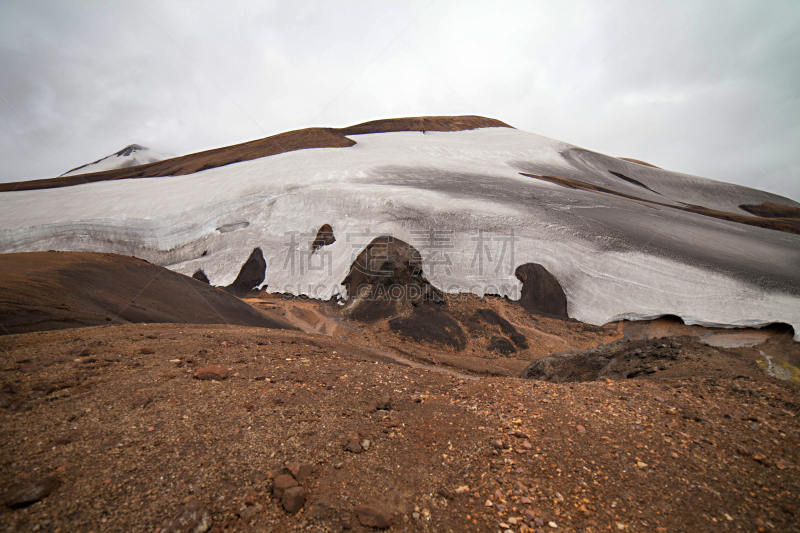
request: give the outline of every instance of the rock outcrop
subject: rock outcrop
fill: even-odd
[[[533,313],[539,313],[565,319],[569,317],[567,311],[567,300],[563,289],[558,280],[544,267],[537,263],[526,263],[516,268],[515,275],[523,284],[519,303],[527,310]]]

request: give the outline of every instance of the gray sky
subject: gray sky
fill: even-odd
[[[344,126],[376,118],[425,115],[475,114],[498,118],[516,127],[611,155],[637,158],[668,169],[751,186],[800,201],[800,1],[752,1],[588,0],[584,2],[423,0],[394,1],[134,0],[0,0],[0,182],[52,177],[135,142],[175,156],[309,126]]]

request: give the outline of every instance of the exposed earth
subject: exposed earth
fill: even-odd
[[[25,270],[6,267],[0,293],[2,323],[23,328],[0,338],[0,475],[4,489],[0,531],[370,531],[381,527],[396,531],[800,531],[800,437],[799,348],[789,327],[729,330],[702,328],[668,317],[649,322],[621,322],[597,326],[535,312],[509,299],[437,293],[414,268],[414,254],[403,252],[390,276],[428,296],[391,303],[392,314],[352,314],[352,302],[323,302],[252,291],[237,298],[231,292],[164,270],[165,291],[153,290],[141,271],[160,267],[118,256],[59,253],[27,254],[4,261],[28,261]],[[187,282],[204,296],[241,313],[228,315],[230,324],[194,324],[176,299]],[[129,302],[167,314],[124,315],[124,322],[106,321],[103,313]],[[272,328],[236,324],[237,316],[272,319]],[[65,329],[70,315],[102,325]],[[115,286],[88,282],[113,268]],[[382,281],[366,271],[363,280],[375,296]],[[43,320],[35,325],[27,301]],[[386,305],[367,298],[361,305]],[[57,308],[65,297],[69,310]]]

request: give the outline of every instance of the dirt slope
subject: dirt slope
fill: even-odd
[[[230,294],[193,279],[132,257],[84,252],[37,252],[33,253],[0,254],[0,332],[4,334],[87,326],[147,322],[230,324],[275,328],[294,328],[288,322],[268,312],[256,310]]]
[[[405,131],[458,131],[489,127],[512,127],[498,120],[476,116],[415,117],[377,120],[343,128],[308,128],[286,132],[249,142],[196,153],[133,167],[79,175],[21,182],[5,183],[0,184],[0,192],[55,188],[108,180],[185,175],[230,164],[302,149],[353,146],[356,142],[345,137],[351,135]]]
[[[237,327],[138,324],[13,335],[0,338],[0,471],[5,496],[0,518],[2,531],[190,531],[170,527],[170,520],[192,509],[215,533],[255,531],[375,531],[363,524],[388,525],[391,531],[447,532],[616,531],[797,531],[800,457],[800,395],[797,390],[767,379],[674,379],[573,383],[551,383],[511,378],[460,379],[446,373],[389,364],[335,338],[299,332]],[[275,487],[295,483],[291,471],[300,481],[303,500],[273,498]],[[192,379],[207,365],[220,365],[218,380]],[[285,504],[303,506],[289,513]]]

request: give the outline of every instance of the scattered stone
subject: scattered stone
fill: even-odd
[[[220,364],[206,366],[200,369],[193,375],[194,379],[205,380],[214,380],[221,381],[227,378],[229,373],[227,369]]]
[[[182,508],[178,515],[164,523],[161,528],[160,533],[204,533],[210,529],[212,522],[211,516],[198,500],[193,498]]]
[[[155,353],[153,348],[149,347],[143,347],[140,349],[140,353],[143,354],[153,354]]]
[[[587,432],[585,427],[581,425],[577,425],[576,428],[577,431],[582,434]]]
[[[285,491],[290,488],[298,486],[297,482],[292,475],[286,474],[281,474],[275,478],[273,485],[273,497],[280,499],[282,498]]]
[[[297,481],[301,482],[312,474],[314,469],[313,465],[307,463],[291,462],[286,464],[286,468]]]
[[[152,398],[148,395],[144,394],[139,394],[134,396],[131,402],[132,407],[137,408],[142,408],[146,406],[152,402]]]
[[[26,507],[43,499],[56,490],[60,485],[58,478],[51,476],[35,482],[29,482],[12,486],[6,494],[4,499],[7,506],[14,509]]]
[[[250,520],[254,516],[263,510],[263,506],[257,503],[253,503],[253,505],[244,505],[239,514],[240,518],[246,521]]]
[[[293,514],[299,511],[304,505],[306,498],[306,490],[301,486],[294,486],[286,489],[283,493],[281,500],[283,507],[287,513]]]
[[[345,450],[357,454],[362,452],[363,451],[362,447],[357,440],[351,440],[353,439],[347,441],[347,443],[345,447]]]
[[[18,371],[26,374],[30,374],[35,372],[39,370],[39,365],[34,363],[25,363],[16,368]]]
[[[90,348],[86,347],[80,347],[71,351],[71,355],[75,358],[79,358],[86,357],[91,354],[91,352]]]
[[[388,395],[384,395],[376,404],[376,409],[381,410],[390,410],[392,407],[392,398]]]
[[[360,444],[361,448],[365,451],[367,451],[369,448],[371,444],[369,440],[368,439],[364,439]]]
[[[120,354],[110,354],[112,355],[107,355],[103,357],[104,361],[109,362],[122,362],[124,361],[124,357]]]
[[[387,529],[390,527],[392,520],[392,515],[385,510],[373,505],[360,505],[355,508],[355,513],[358,520],[363,526],[381,529]]]

